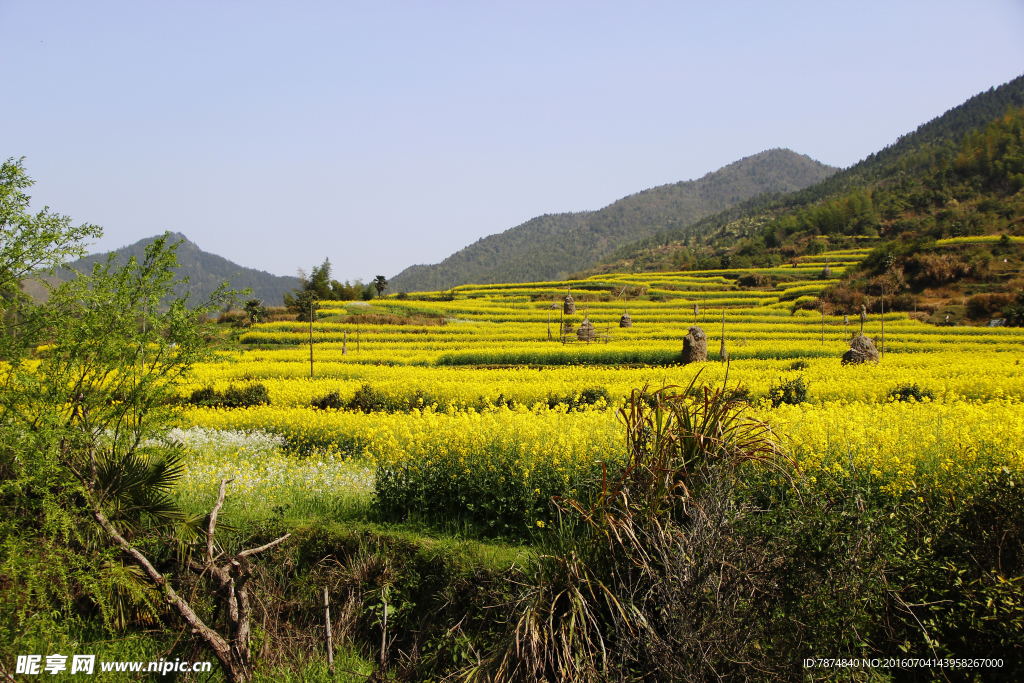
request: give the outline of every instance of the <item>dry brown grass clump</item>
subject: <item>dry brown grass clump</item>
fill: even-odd
[[[572,315],[576,313],[576,307],[575,302],[570,292],[564,299],[563,311],[565,315]]]
[[[390,314],[383,314],[368,313],[364,314],[355,314],[344,317],[341,322],[354,324],[377,325],[404,325],[427,326],[442,326],[447,324],[446,318],[438,316],[429,316],[419,315],[408,317],[399,316]]]
[[[631,328],[633,324],[631,317],[628,312],[624,312],[624,314],[620,317],[619,326],[621,328]]]
[[[576,334],[579,341],[594,341],[597,337],[597,332],[593,325],[589,320],[589,317],[585,316]]]
[[[843,354],[841,361],[842,365],[855,364],[859,364],[867,361],[878,362],[879,358],[879,354],[874,342],[869,338],[861,334],[853,338],[850,343],[850,349]]]

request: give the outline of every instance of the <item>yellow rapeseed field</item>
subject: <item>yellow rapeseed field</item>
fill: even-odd
[[[1024,328],[940,327],[897,313],[871,311],[863,331],[886,351],[881,362],[843,367],[838,360],[861,321],[795,307],[835,281],[822,276],[825,256],[813,256],[777,268],[599,276],[586,281],[466,286],[447,292],[362,302],[324,302],[313,328],[313,364],[311,377],[308,323],[263,323],[240,333],[243,350],[223,354],[219,363],[200,365],[180,387],[179,425],[194,434],[261,434],[278,439],[258,452],[212,444],[216,438],[192,438],[195,455],[181,493],[192,496],[227,472],[267,499],[290,500],[299,489],[310,495],[380,490],[382,478],[445,493],[470,504],[485,491],[506,489],[541,498],[569,490],[600,467],[621,457],[624,436],[615,414],[634,388],[689,384],[697,368],[678,364],[682,339],[696,322],[707,332],[709,355],[700,380],[716,387],[725,381],[744,392],[752,416],[770,423],[782,447],[808,476],[866,474],[895,494],[927,485],[949,485],[984,468],[1024,469]],[[266,386],[271,404],[244,408],[189,406],[191,393],[208,386],[218,391],[255,382]],[[799,378],[807,389],[805,403],[771,405],[771,389]],[[443,319],[440,325],[372,324],[365,314],[418,315]],[[866,249],[829,255],[833,278],[865,256]],[[578,327],[585,315],[597,329],[598,340],[583,344],[563,323]],[[753,273],[778,280],[776,285],[741,289],[737,278]],[[316,410],[310,403],[333,393],[339,409]],[[893,393],[913,386],[924,401],[897,401]],[[374,412],[354,410],[359,395],[374,396]],[[732,361],[728,366],[717,362],[725,314],[724,341]],[[577,313],[565,315],[561,305],[571,285]],[[620,329],[619,317],[628,311],[634,326]]]

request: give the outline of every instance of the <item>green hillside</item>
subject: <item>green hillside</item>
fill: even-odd
[[[711,252],[718,257],[724,255],[744,237],[759,236],[767,239],[769,250],[785,245],[772,243],[775,230],[765,231],[764,227],[781,215],[793,215],[836,201],[865,206],[861,195],[875,188],[886,188],[921,181],[939,157],[951,158],[966,135],[1002,116],[1009,110],[1024,107],[1024,75],[1001,86],[979,94],[921,126],[880,151],[818,183],[787,195],[758,195],[716,214],[704,217],[685,227],[665,230],[622,246],[604,258],[604,265],[593,271],[598,272],[628,268],[672,269],[689,258],[673,252],[692,246],[693,256],[710,251],[698,249],[700,245],[716,247]],[[839,232],[844,234],[877,235],[880,227],[883,232],[896,218],[865,222],[862,211],[861,219],[847,218],[858,226],[853,229],[845,224]],[[793,245],[816,234],[827,234],[831,229],[818,227],[789,233],[783,241]],[[746,252],[757,251],[747,244]]]
[[[468,283],[524,282],[557,279],[577,270],[591,266],[623,244],[664,231],[678,229],[751,197],[765,193],[786,193],[817,183],[836,170],[790,150],[775,149],[742,159],[696,180],[660,186],[628,196],[598,211],[544,215],[501,233],[484,238],[437,264],[411,266],[390,280],[392,291],[437,291]]]
[[[268,306],[282,306],[285,293],[299,286],[299,278],[278,276],[266,272],[240,266],[220,256],[203,251],[183,234],[170,233],[171,242],[182,241],[177,250],[179,267],[176,271],[179,277],[187,276],[189,280],[187,284],[176,285],[174,295],[180,297],[190,291],[193,298],[205,297],[223,282],[228,280],[234,289],[252,288],[254,297],[261,299]],[[115,251],[117,264],[122,265],[132,256],[141,261],[147,248],[157,237],[150,237]],[[91,254],[68,265],[71,269],[81,272],[90,272],[96,262],[106,262],[107,253]],[[72,273],[65,268],[56,272],[57,280],[69,279]]]
[[[680,230],[666,231],[619,249],[602,264],[578,275],[617,272],[646,272],[694,269],[772,267],[799,256],[832,253],[843,249],[871,247],[875,250],[858,268],[845,270],[843,280],[806,304],[845,314],[857,314],[862,305],[887,309],[941,313],[935,320],[955,322],[966,318],[981,322],[1001,316],[1010,324],[1024,323],[1024,256],[1019,239],[1024,230],[1024,76],[975,97],[869,158],[821,183],[785,197],[758,197]]]

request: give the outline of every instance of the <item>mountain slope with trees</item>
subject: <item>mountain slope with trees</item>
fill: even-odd
[[[1024,107],[1024,75],[977,95],[901,137],[895,143],[822,181],[790,194],[765,194],[750,198],[716,214],[704,217],[685,227],[661,231],[653,235],[624,245],[605,257],[603,266],[595,270],[619,270],[630,267],[661,268],[680,264],[679,255],[665,259],[664,252],[674,252],[686,247],[710,244],[732,232],[734,238],[752,235],[752,227],[761,225],[776,216],[841,199],[845,201],[888,180],[918,175],[931,165],[936,154],[948,156],[967,134],[984,127],[1007,112]],[[652,261],[649,257],[653,251],[661,251],[664,256]]]
[[[418,291],[441,290],[468,283],[524,282],[556,279],[593,264],[622,244],[652,235],[660,231],[677,229],[756,195],[790,192],[821,181],[837,169],[784,149],[774,149],[745,158],[695,180],[659,186],[625,197],[598,211],[544,215],[501,233],[484,238],[435,265],[417,265],[406,269],[390,280],[392,291]]]
[[[884,309],[936,313],[935,321],[987,323],[993,317],[1003,317],[1009,325],[1024,323],[1024,127],[1024,76],[981,94],[917,129],[891,146],[819,184],[783,198],[759,197],[680,230],[664,232],[621,248],[588,273],[760,267],[775,266],[794,257],[845,248],[871,246],[875,250],[859,267],[845,271],[841,282],[825,289],[820,298],[805,304],[839,314],[856,314],[862,305],[876,313]]]
[[[181,233],[170,233],[170,243],[182,241],[177,250],[178,265],[175,270],[177,278],[185,276],[189,278],[188,283],[176,285],[173,289],[174,297],[181,297],[187,292],[191,293],[193,299],[203,299],[213,292],[225,281],[230,281],[232,288],[238,290],[250,288],[254,298],[261,299],[266,306],[282,306],[285,293],[299,287],[301,281],[296,277],[278,276],[262,271],[241,266],[222,257],[202,250]],[[123,267],[133,255],[141,263],[147,248],[159,238],[150,237],[114,251],[116,267]],[[96,253],[77,260],[69,264],[70,268],[79,272],[90,273],[95,263],[106,263],[108,253]],[[74,277],[70,269],[59,269],[54,276],[57,281],[70,281]]]

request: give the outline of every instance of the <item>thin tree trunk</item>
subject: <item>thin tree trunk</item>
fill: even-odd
[[[91,482],[72,470],[86,487],[91,501],[93,517],[99,525],[132,561],[142,569],[150,583],[160,590],[166,603],[173,608],[190,626],[193,634],[199,635],[213,652],[229,681],[233,683],[246,683],[251,679],[249,642],[250,638],[249,607],[246,584],[250,574],[248,557],[273,547],[287,539],[290,533],[258,548],[246,550],[233,557],[222,567],[216,567],[214,552],[214,535],[218,513],[223,505],[228,480],[221,480],[216,504],[211,512],[207,530],[206,561],[202,566],[191,560],[190,568],[200,574],[208,573],[215,578],[227,595],[230,640],[226,639],[205,624],[187,601],[176,593],[165,575],[161,574],[144,555],[117,531],[94,498],[95,473]]]

